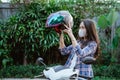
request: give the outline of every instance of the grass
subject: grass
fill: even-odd
[[[100,76],[96,76],[93,80],[120,80],[120,77],[119,79],[117,78],[109,77],[105,77],[101,76],[100,78]]]

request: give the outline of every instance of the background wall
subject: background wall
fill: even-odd
[[[4,20],[10,17],[10,16],[15,14],[18,10],[18,7],[22,4],[16,4],[4,3],[0,3],[0,19],[3,20]]]

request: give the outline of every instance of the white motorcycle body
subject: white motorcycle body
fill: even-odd
[[[49,78],[51,80],[70,80],[70,77],[74,75],[78,75],[79,71],[79,70],[71,68],[67,68],[56,71],[55,69],[59,68],[58,69],[63,66],[59,65],[58,66],[50,67],[47,69],[43,70],[43,72],[46,78]],[[77,76],[76,79],[77,80]]]
[[[81,77],[78,77],[79,73],[79,70],[78,69],[74,69],[75,64],[76,60],[74,59],[76,59],[76,55],[75,55],[71,63],[73,64],[69,66],[71,67],[68,68],[64,66],[58,65],[59,66],[47,67],[46,65],[43,61],[43,60],[40,56],[36,61],[38,64],[41,63],[45,66],[45,69],[43,71],[43,75],[47,78],[51,80],[70,80],[71,77],[75,75],[75,76],[74,80],[78,80],[78,78],[82,80],[88,80]],[[83,59],[83,63],[87,64],[91,64],[95,62],[96,58],[95,60],[93,57],[87,57]],[[42,76],[40,75],[36,76],[35,77],[35,78],[38,77]]]

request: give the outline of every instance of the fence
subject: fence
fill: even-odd
[[[15,14],[18,10],[18,8],[20,5],[21,4],[16,4],[4,3],[0,3],[0,18],[1,20],[5,20],[9,18],[10,16]]]

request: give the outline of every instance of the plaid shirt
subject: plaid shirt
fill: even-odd
[[[85,64],[81,61],[82,59],[83,58],[87,56],[94,56],[95,51],[96,53],[97,43],[94,41],[90,41],[92,42],[89,42],[87,46],[82,49],[81,49],[80,45],[82,44],[79,42],[78,41],[78,45],[74,47],[71,45],[67,47],[65,47],[61,49],[60,50],[62,55],[66,55],[69,54],[69,56],[65,64],[65,66],[69,67],[71,64],[72,59],[76,53],[77,55],[77,60],[75,68],[78,69],[79,69],[79,75],[81,76],[88,77],[92,78],[93,77],[93,73],[92,66],[91,64]]]

